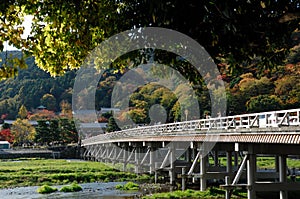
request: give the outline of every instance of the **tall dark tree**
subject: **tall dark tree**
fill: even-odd
[[[49,125],[49,121],[45,120],[38,120],[40,121],[36,121],[38,122],[38,126],[36,127],[36,131],[35,142],[38,143],[43,144],[41,145],[48,144],[50,142],[51,142],[49,134],[49,129],[50,131]]]
[[[72,119],[64,118],[60,118],[59,120],[60,138],[61,142],[65,144],[72,143],[77,143],[78,141],[78,133],[76,128],[75,125],[74,121]]]
[[[109,132],[119,131],[120,129],[117,124],[114,118],[112,117],[114,116],[111,116],[108,121],[108,122],[107,126],[106,131]]]

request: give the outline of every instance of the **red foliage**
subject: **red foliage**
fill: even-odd
[[[2,114],[1,117],[1,119],[5,119],[6,118],[8,114]]]
[[[14,141],[14,137],[11,133],[10,129],[4,129],[0,131],[0,140],[3,141],[7,141],[11,143]]]

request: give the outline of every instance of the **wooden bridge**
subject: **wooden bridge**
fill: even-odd
[[[180,180],[184,190],[186,183],[199,184],[201,190],[206,190],[208,183],[219,182],[226,190],[226,198],[230,198],[232,189],[242,187],[248,188],[248,199],[256,198],[258,193],[267,191],[278,192],[281,199],[288,198],[288,191],[300,190],[300,183],[296,182],[289,178],[289,171],[292,169],[287,167],[287,157],[300,155],[300,109],[277,111],[212,118],[158,125],[138,127],[99,135],[82,139],[83,151],[82,158],[91,160],[123,164],[123,170],[127,170],[129,164],[135,164],[134,172],[139,173],[148,172],[155,175],[155,180],[168,178],[171,185]],[[267,172],[257,169],[257,160],[259,156],[268,157],[273,157],[275,168]],[[221,159],[227,162],[223,165],[219,164]]]

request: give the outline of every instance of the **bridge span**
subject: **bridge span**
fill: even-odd
[[[148,172],[155,175],[155,181],[168,178],[171,185],[180,180],[184,190],[187,183],[198,183],[201,190],[205,190],[210,182],[220,182],[226,191],[226,198],[230,198],[233,189],[241,187],[247,188],[249,199],[256,198],[258,193],[267,191],[278,192],[281,199],[287,199],[289,191],[300,190],[300,183],[288,178],[291,168],[287,168],[287,157],[300,155],[300,109],[277,111],[210,118],[166,124],[139,127],[108,133],[82,139],[83,154],[82,158],[91,160],[123,164],[123,171],[127,170],[129,164],[134,165],[134,172],[139,173]],[[273,157],[275,168],[267,172],[257,169],[257,158],[266,156]],[[221,160],[226,162],[223,166]]]

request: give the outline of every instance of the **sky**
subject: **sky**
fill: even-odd
[[[22,25],[24,25],[25,29],[23,34],[22,37],[23,38],[27,38],[27,37],[30,33],[31,29],[31,25],[33,17],[34,16],[28,15],[24,17],[24,21]],[[5,42],[4,45],[4,51],[9,50],[7,51],[15,50],[19,50],[13,46],[9,45],[8,46],[8,42]]]

